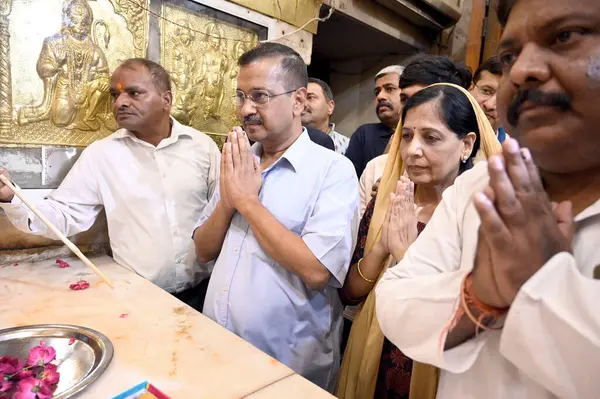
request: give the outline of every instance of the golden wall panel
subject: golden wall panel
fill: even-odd
[[[318,17],[319,11],[323,1],[321,0],[229,0],[235,3],[269,16],[282,20],[297,27],[300,27],[313,18]],[[317,34],[317,23],[313,22],[305,28],[309,33]]]
[[[191,12],[185,8],[163,3],[162,8],[163,21],[161,25],[161,63],[170,73],[172,78],[174,99],[173,116],[180,121],[210,135],[220,145],[231,127],[238,124],[235,114],[234,97],[238,71],[237,60],[242,53],[256,46],[258,39],[256,33],[236,25]]]
[[[123,59],[145,56],[148,43],[148,27],[149,15],[144,9],[149,7],[148,0],[0,0],[0,143],[9,144],[86,146],[95,140],[107,136],[117,127],[112,115],[108,91],[110,74]],[[9,33],[10,41],[4,39]]]

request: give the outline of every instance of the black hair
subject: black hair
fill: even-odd
[[[296,51],[289,47],[278,43],[270,42],[262,43],[257,47],[250,50],[241,55],[238,61],[239,66],[243,67],[260,60],[267,58],[279,58],[281,68],[280,79],[285,85],[287,90],[293,90],[307,87],[308,79],[308,75],[307,68],[302,58]]]
[[[497,6],[496,10],[498,18],[500,23],[503,28],[506,26],[510,13],[515,4],[516,4],[517,0],[499,0]]]
[[[170,76],[168,72],[159,64],[153,61],[143,58],[133,58],[123,61],[119,67],[129,68],[130,69],[136,66],[142,66],[146,68],[150,73],[152,77],[154,83],[157,88],[162,91],[172,91]]]
[[[472,80],[472,74],[468,67],[462,63],[452,61],[448,56],[439,56],[423,54],[413,58],[405,68],[400,78],[400,82],[399,87],[402,89],[416,84],[425,85],[430,85],[438,83],[450,83],[458,85],[468,90]]]
[[[477,83],[481,77],[482,72],[487,71],[494,75],[502,75],[502,64],[497,56],[493,56],[482,63],[476,71],[473,78],[473,83]]]
[[[321,88],[325,97],[326,97],[327,101],[329,101],[333,100],[333,94],[330,87],[327,83],[320,79],[314,78],[310,77],[312,78],[308,78],[308,83],[311,83],[318,84]]]
[[[473,132],[477,136],[471,153],[466,163],[460,162],[459,170],[459,174],[473,167],[474,163],[474,159],[480,147],[480,133],[477,118],[474,110],[467,96],[458,89],[450,86],[435,86],[423,89],[408,99],[403,109],[401,119],[402,123],[404,123],[407,113],[411,109],[431,101],[439,100],[438,109],[439,115],[444,124],[461,139]]]

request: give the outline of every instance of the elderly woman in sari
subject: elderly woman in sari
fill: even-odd
[[[411,387],[412,361],[383,336],[375,318],[375,293],[373,289],[380,277],[390,264],[399,262],[408,248],[426,225],[441,200],[442,192],[451,185],[460,174],[473,167],[478,150],[485,157],[501,150],[492,128],[474,99],[463,88],[448,84],[439,84],[423,89],[408,100],[402,112],[401,123],[394,137],[378,195],[369,204],[361,221],[357,246],[352,261],[352,265],[340,294],[344,302],[349,305],[364,304],[359,315],[355,318],[344,357],[337,393],[337,397],[350,399],[377,398],[408,398]]]

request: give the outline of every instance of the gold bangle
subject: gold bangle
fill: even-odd
[[[367,282],[372,284],[376,282],[376,279],[369,279],[363,275],[360,268],[360,264],[363,259],[362,257],[357,263],[357,270],[361,278]]]

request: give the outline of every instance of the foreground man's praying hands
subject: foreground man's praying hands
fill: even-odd
[[[600,282],[598,278],[600,230],[600,146],[598,102],[600,95],[598,64],[600,57],[600,3],[595,0],[575,0],[566,6],[561,0],[499,0],[498,14],[505,29],[498,49],[504,72],[497,93],[499,117],[524,150],[512,139],[503,143],[503,153],[460,177],[446,191],[430,222],[397,266],[388,270],[377,288],[377,317],[383,333],[406,354],[419,362],[434,365],[440,369],[439,380],[424,367],[413,369],[413,382],[420,371],[438,399],[469,398],[503,399],[596,398],[600,389],[600,381],[593,373],[600,365]]]

